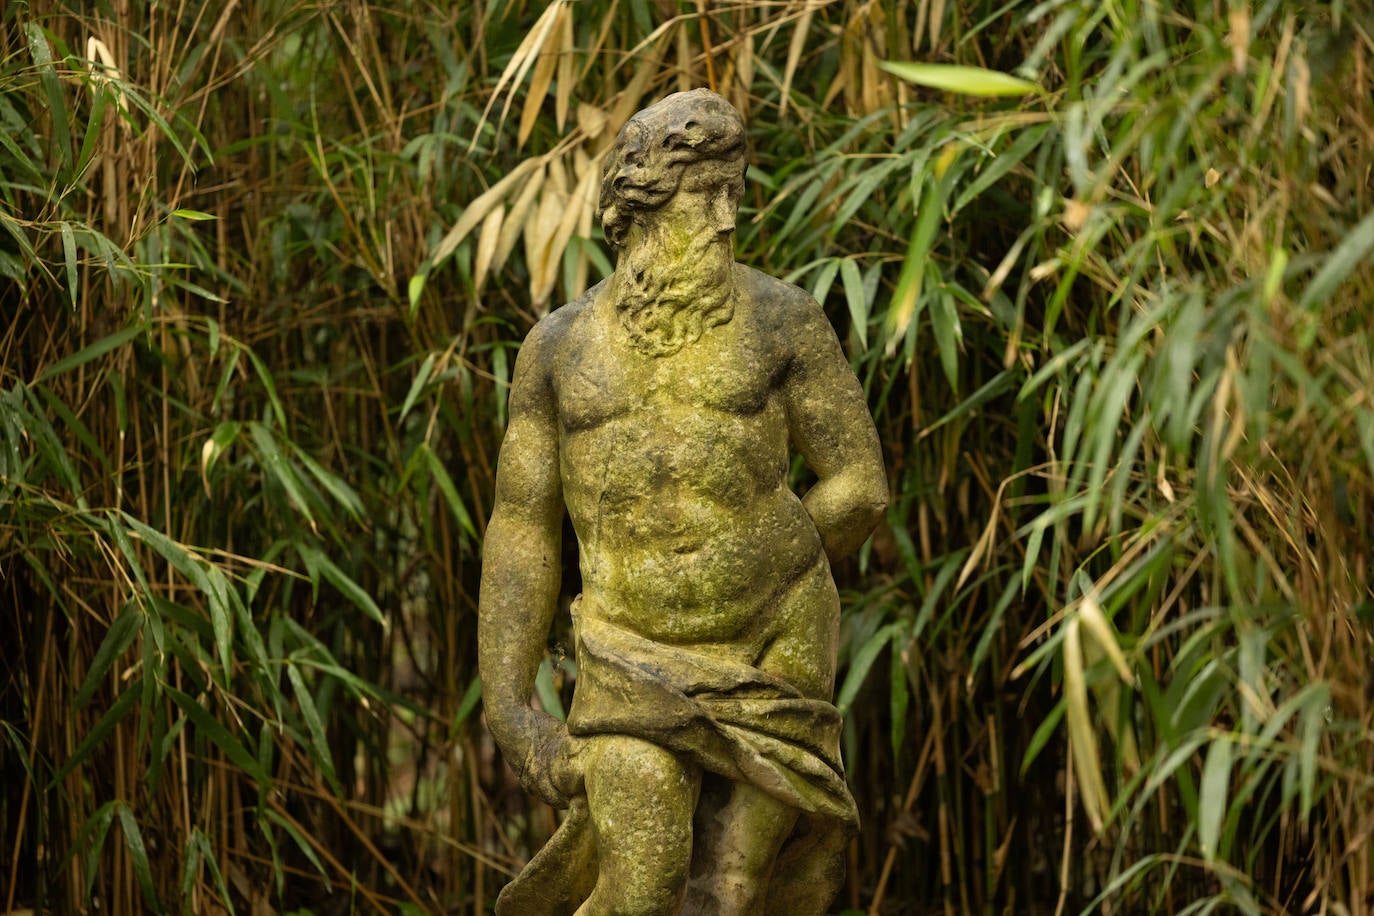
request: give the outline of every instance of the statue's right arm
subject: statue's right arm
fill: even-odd
[[[526,788],[559,807],[567,804],[566,792],[558,788],[553,770],[568,740],[566,728],[561,722],[531,706],[533,685],[556,609],[560,583],[560,544],[563,510],[558,451],[558,424],[550,375],[551,345],[548,319],[531,331],[518,355],[509,397],[509,422],[498,461],[494,507],[485,536],[479,603],[478,651],[484,703],[488,724],[506,757]]]

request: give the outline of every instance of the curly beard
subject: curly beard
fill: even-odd
[[[734,309],[734,262],[730,244],[707,232],[693,235],[677,252],[662,243],[639,244],[623,250],[616,268],[616,312],[635,349],[652,357],[669,356],[698,340],[707,329],[731,321]]]

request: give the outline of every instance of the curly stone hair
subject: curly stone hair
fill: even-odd
[[[747,147],[743,117],[725,98],[705,88],[672,94],[633,116],[622,128],[605,164],[597,209],[607,239],[616,250],[622,249],[634,212],[656,210],[675,195],[687,167],[698,165],[694,179],[710,187],[717,187],[727,194],[732,214],[743,195]]]

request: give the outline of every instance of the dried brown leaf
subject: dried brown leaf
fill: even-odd
[[[583,213],[591,206],[596,177],[595,170],[588,169],[569,198],[565,198],[565,204],[560,214],[561,218],[547,242],[547,248],[541,259],[543,267],[539,277],[540,283],[537,287],[532,283],[533,304],[542,309],[546,306],[557,280],[564,252]]]
[[[810,3],[804,3],[804,9],[795,25],[789,44],[788,54],[784,70],[779,111],[779,118],[785,116],[788,108],[791,86],[798,65],[805,47],[806,39],[809,33],[814,11]]]
[[[499,205],[484,219],[478,241],[474,267],[474,285],[478,292],[482,289],[492,263],[497,246],[506,212],[504,205]]]
[[[558,0],[544,11],[518,47],[500,76],[473,134],[468,150],[474,147],[493,107],[508,83],[512,88],[502,109],[501,122],[505,123],[514,95],[514,88],[522,82],[551,32],[564,1]]]
[[[451,254],[469,233],[481,223],[496,204],[525,176],[544,161],[542,157],[535,157],[522,162],[506,176],[472,202],[465,210],[453,227],[444,237],[436,248],[431,262],[437,266]]]
[[[576,113],[576,119],[579,127],[589,140],[594,139],[600,135],[606,126],[608,117],[605,112],[593,105],[585,103],[579,103]]]
[[[556,258],[551,255],[552,244],[567,209],[567,195],[561,191],[553,181],[546,180],[534,218],[526,221],[525,230],[526,257],[530,276],[530,292],[533,303],[540,314],[547,313],[547,301],[557,274]]]
[[[555,100],[555,120],[559,133],[563,132],[567,119],[574,84],[575,42],[575,31],[572,16],[572,6],[567,7],[561,21],[561,38],[559,48],[557,75],[557,92]]]
[[[1064,693],[1066,705],[1066,720],[1072,752],[1073,771],[1079,788],[1084,810],[1095,832],[1101,834],[1105,813],[1109,810],[1110,804],[1103,780],[1096,733],[1089,709],[1084,660],[1081,642],[1079,617],[1075,616],[1066,622],[1062,652]]]
[[[633,77],[626,89],[622,91],[609,117],[607,126],[612,134],[617,133],[622,125],[633,115],[649,87],[651,80],[658,72],[666,42],[658,41],[653,44],[651,50],[641,59]]]
[[[536,124],[544,101],[547,96],[560,55],[555,49],[541,47],[536,58],[530,88],[525,101],[517,136],[517,148],[522,147]],[[569,17],[569,8],[565,5],[559,4],[552,8],[556,10],[552,31],[556,31],[561,39],[563,31],[561,22]]]
[[[517,240],[525,229],[525,223],[543,185],[546,172],[541,168],[532,176],[516,197],[504,222],[493,257],[492,269],[499,270],[506,262]]]

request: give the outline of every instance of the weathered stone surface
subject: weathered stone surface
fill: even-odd
[[[739,114],[715,93],[700,90],[671,96],[627,121],[606,166],[600,198],[602,222],[618,257],[613,276],[541,321],[528,335],[517,361],[498,472],[496,505],[487,531],[480,602],[479,653],[488,723],[526,789],[570,812],[557,834],[501,896],[497,912],[512,915],[630,913],[692,914],[823,913],[842,881],[842,845],[857,819],[838,755],[840,719],[832,704],[839,605],[828,563],[858,548],[879,519],[888,498],[880,448],[861,390],[820,307],[807,293],[733,261],[733,230],[745,169],[745,135]],[[532,686],[558,600],[561,521],[566,507],[577,535],[584,592],[573,607],[578,678],[567,725],[531,707]],[[800,452],[819,480],[801,499],[786,486],[790,447]]]

